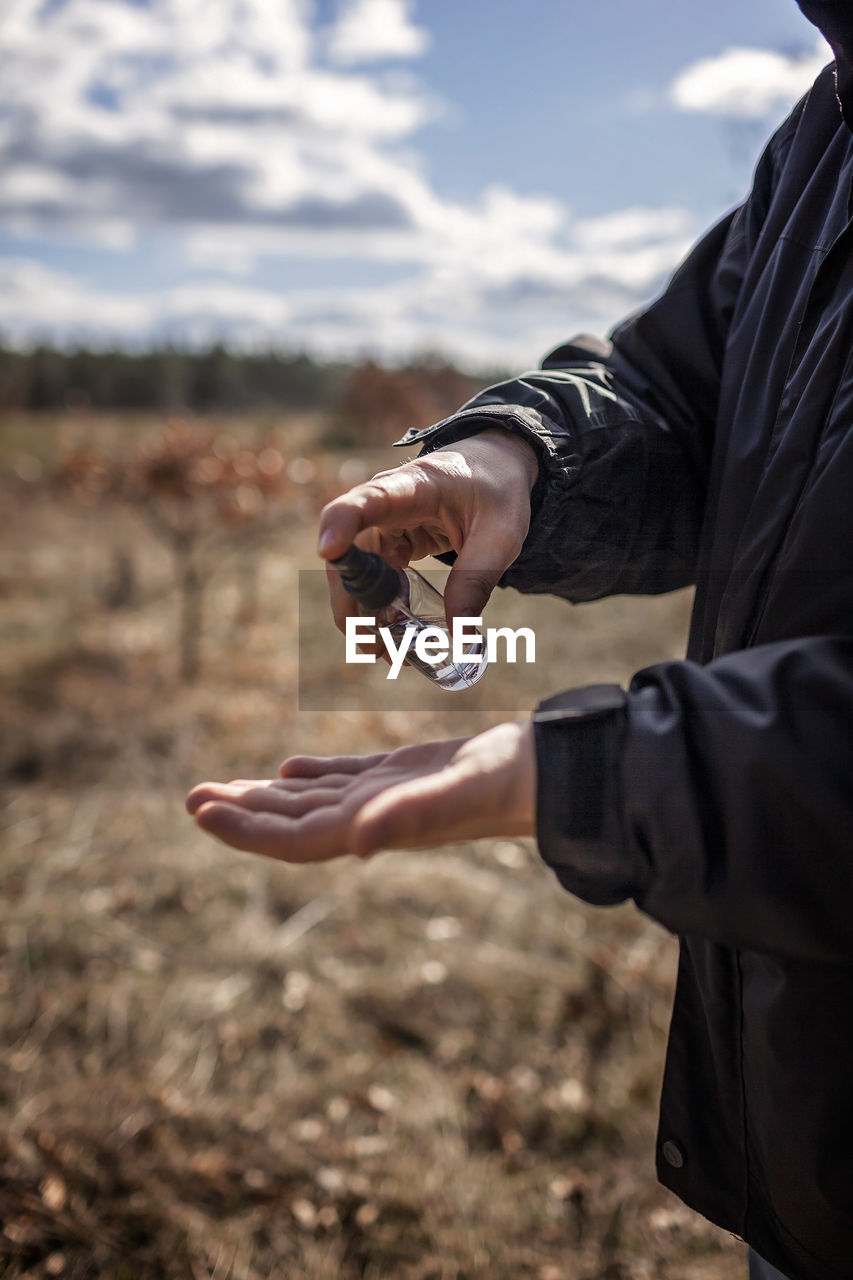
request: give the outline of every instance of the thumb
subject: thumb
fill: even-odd
[[[464,770],[451,767],[389,787],[371,798],[353,820],[350,829],[350,850],[362,859],[382,850],[418,848],[465,839],[477,810],[469,788],[465,784],[468,780]]]
[[[458,554],[445,585],[446,618],[449,626],[455,617],[475,617],[480,616],[501,576],[518,555],[521,546],[502,529],[498,534],[493,527],[487,531],[474,528]]]

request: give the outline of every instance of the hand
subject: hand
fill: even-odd
[[[327,504],[321,516],[317,551],[327,560],[341,556],[352,543],[377,552],[400,568],[427,556],[453,550],[458,554],[444,589],[448,624],[457,616],[479,616],[502,573],[517,559],[530,525],[530,494],[538,474],[538,462],[531,444],[502,430],[490,430],[380,474]],[[334,569],[328,568],[330,592],[336,625],[344,631],[347,616],[356,613],[354,601],[344,590]]]
[[[238,849],[294,863],[322,862],[347,853],[365,858],[382,849],[409,849],[488,837],[519,837],[533,834],[535,826],[535,760],[531,724],[504,723],[474,737],[416,745],[369,757],[291,757],[281,767],[281,779],[200,784],[189,793],[187,807],[203,830]]]

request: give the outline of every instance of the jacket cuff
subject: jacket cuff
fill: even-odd
[[[394,448],[420,444],[425,446],[422,452],[429,452],[475,435],[485,430],[497,428],[519,435],[530,443],[536,452],[541,464],[547,462],[551,454],[547,441],[542,434],[537,414],[521,406],[513,407],[505,403],[494,403],[464,408],[450,416],[424,428],[411,428],[398,440],[394,442]],[[527,413],[532,417],[527,421]]]
[[[420,457],[477,435],[486,430],[499,429],[520,437],[533,447],[538,461],[538,475],[531,492],[531,522],[536,518],[544,501],[554,461],[546,440],[534,424],[525,420],[524,411],[514,412],[502,403],[463,410],[423,429],[410,428],[399,440],[394,442],[394,447],[405,447],[421,444]]]
[[[627,841],[622,818],[620,763],[627,727],[627,694],[617,685],[594,685],[558,694],[540,704],[533,716],[537,771],[537,838],[541,855],[566,889],[595,906],[613,904],[642,895],[649,875],[648,861]]]

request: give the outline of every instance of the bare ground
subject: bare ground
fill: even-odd
[[[0,767],[4,784],[0,911],[0,1277],[345,1280],[733,1280],[743,1274],[742,1246],[686,1209],[654,1181],[656,1108],[675,965],[674,940],[630,907],[598,912],[565,895],[525,842],[503,841],[301,869],[254,861],[201,838],[183,811],[184,790],[202,777],[268,776],[287,752],[377,748],[497,721],[507,713],[484,698],[469,714],[393,706],[379,672],[362,710],[298,710],[297,570],[314,567],[311,522],[301,521],[262,555],[257,601],[247,613],[239,563],[224,563],[207,594],[202,681],[185,688],[176,679],[175,602],[164,552],[126,513],[58,505],[24,467],[26,482],[6,486],[0,581]],[[571,608],[551,600],[536,607],[542,659],[514,693],[520,712],[545,691],[589,680],[626,679],[637,666],[680,652],[689,602],[684,597]],[[141,586],[132,608],[106,605],[116,546],[129,547]],[[339,679],[337,642],[325,620],[312,622],[311,662]]]

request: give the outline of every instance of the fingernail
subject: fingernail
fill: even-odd
[[[334,543],[335,537],[333,530],[327,529],[320,535],[317,546],[318,554],[324,556]]]

